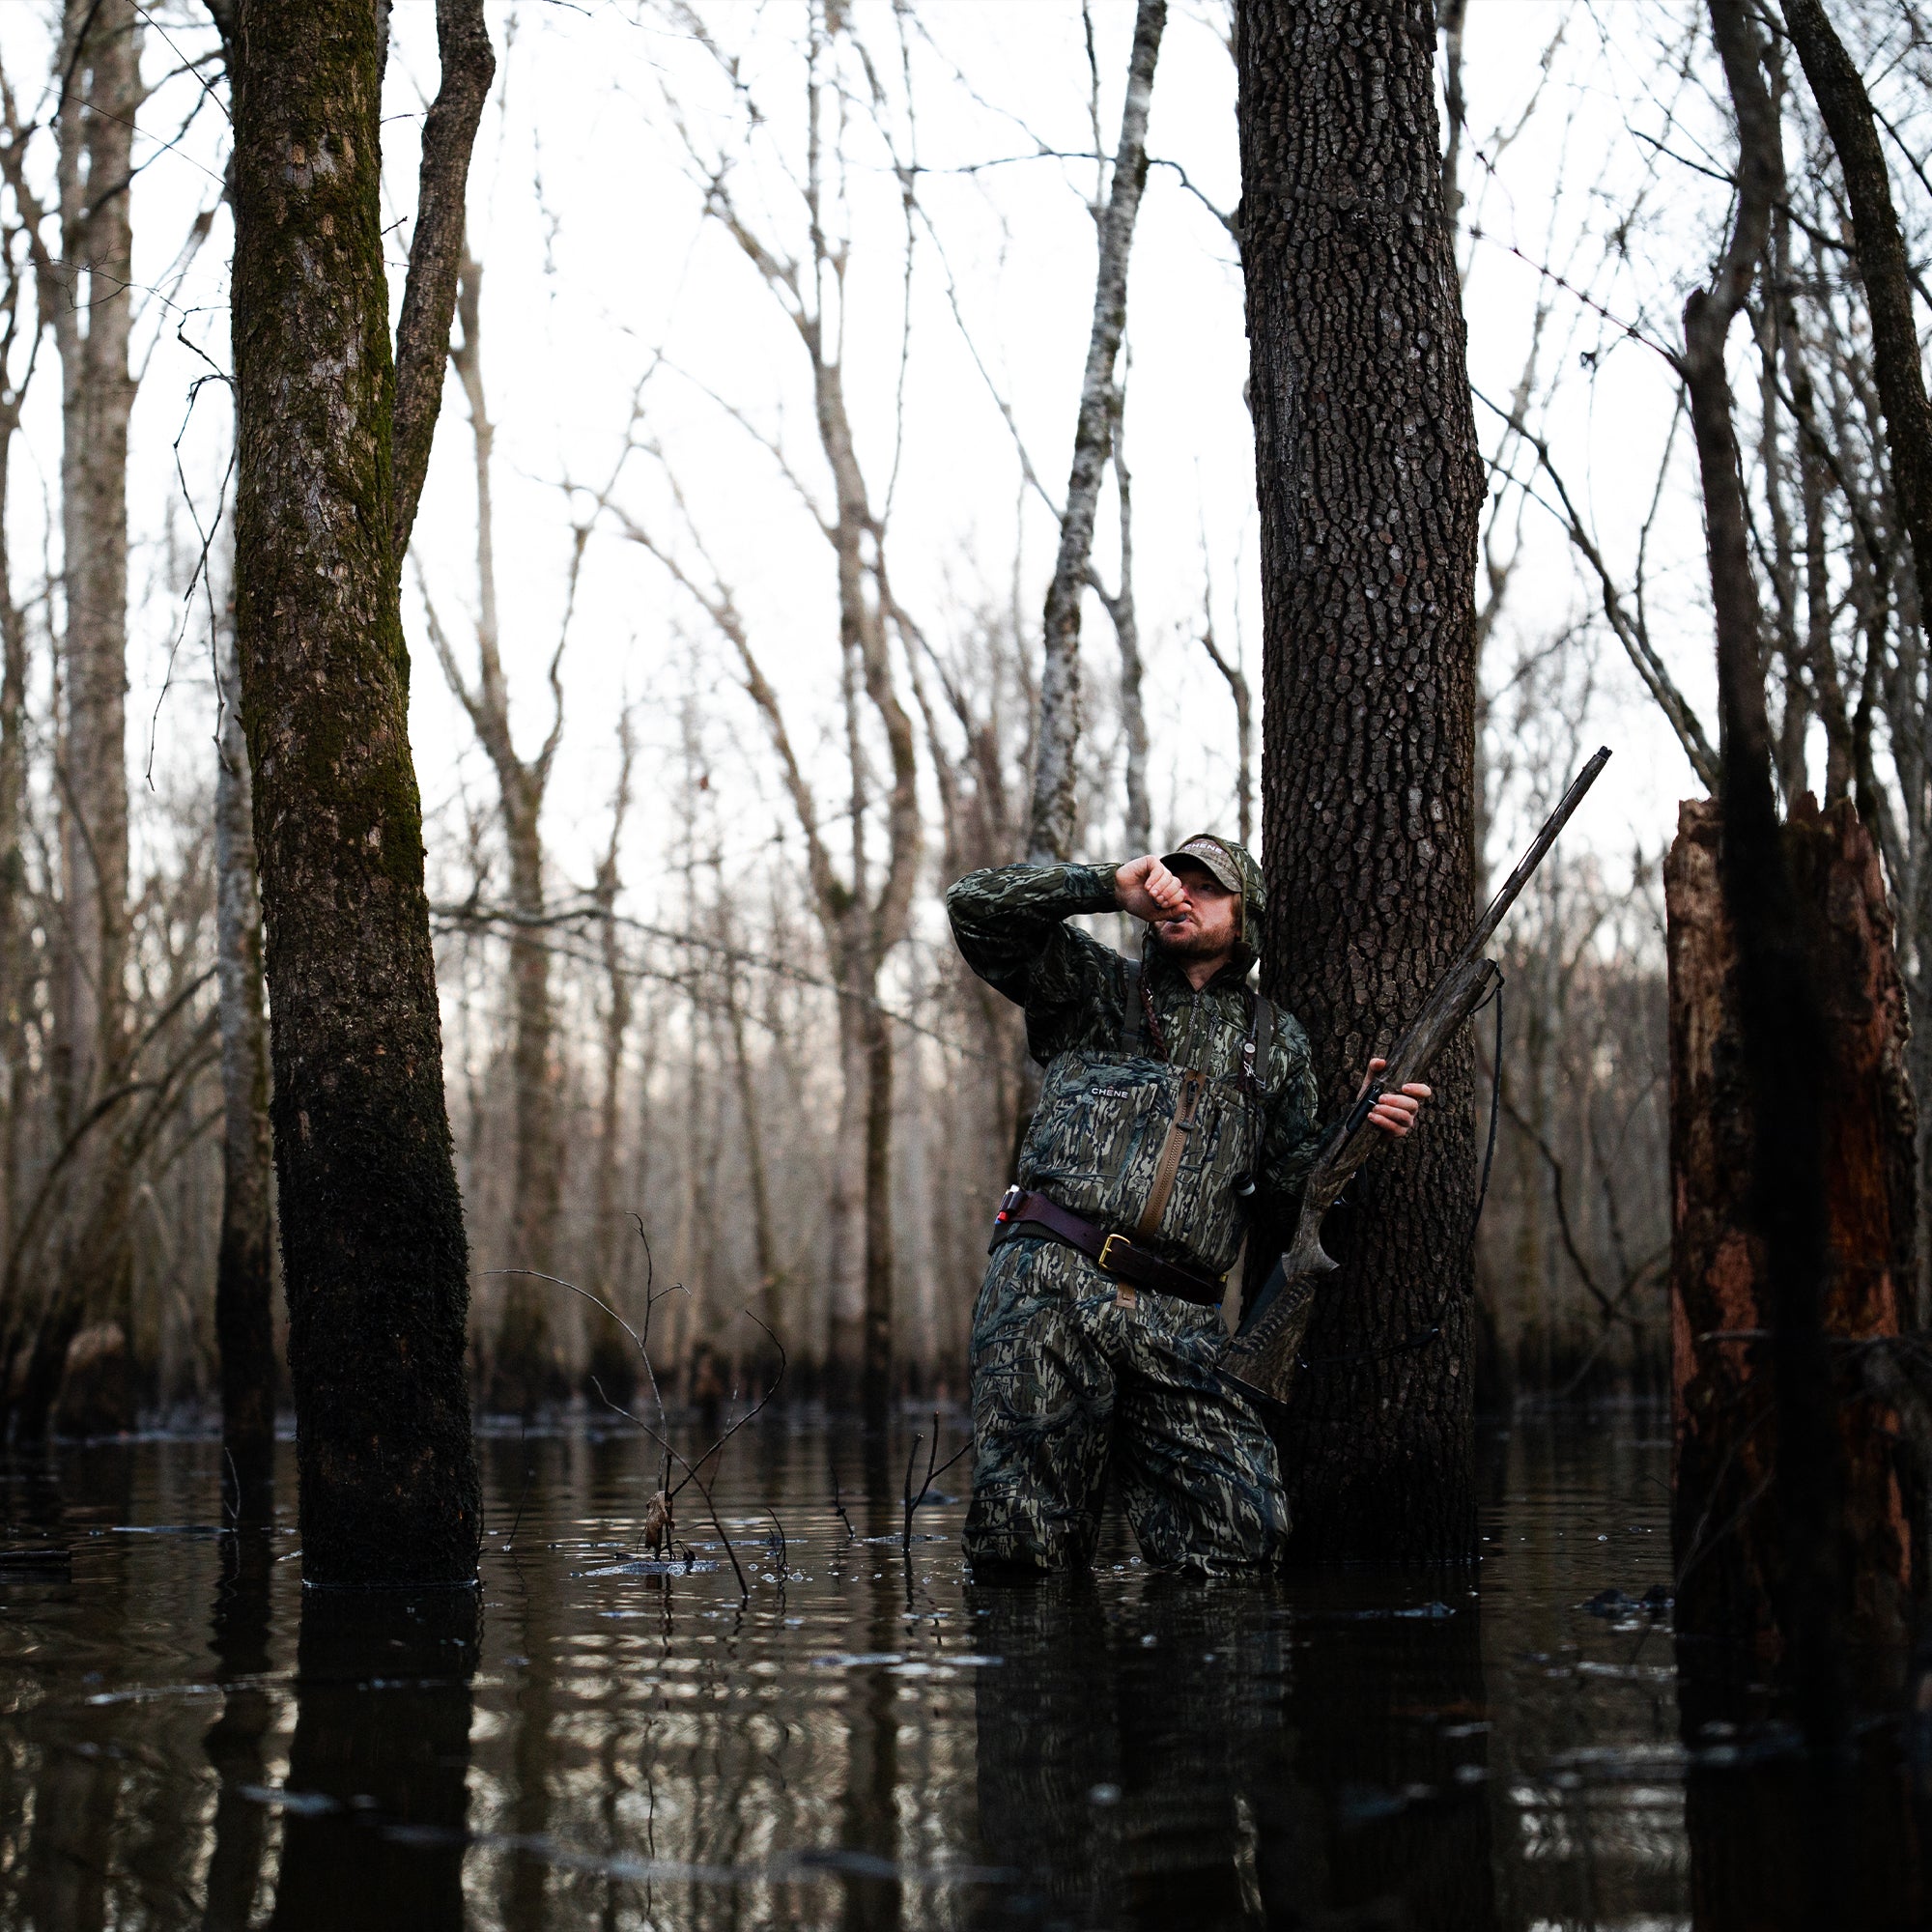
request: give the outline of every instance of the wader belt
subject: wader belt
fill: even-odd
[[[1202,1306],[1220,1307],[1226,1290],[1223,1279],[1165,1262],[1134,1245],[1125,1236],[1109,1232],[1061,1208],[1044,1194],[1024,1192],[1015,1186],[1003,1199],[996,1220],[992,1248],[1015,1237],[1028,1235],[1056,1239],[1094,1260],[1103,1272],[1150,1292],[1171,1294]]]

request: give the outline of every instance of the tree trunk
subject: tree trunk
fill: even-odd
[[[866,1197],[869,1066],[866,1020],[867,1001],[874,995],[871,980],[834,952],[838,983],[838,1046],[840,1068],[840,1099],[831,1161],[827,1208],[830,1301],[826,1325],[825,1394],[833,1407],[847,1407],[863,1395],[867,1282],[866,1246],[869,1221]]]
[[[1912,299],[1912,274],[1871,104],[1858,71],[1833,28],[1820,0],[1787,0],[1785,21],[1837,153],[1852,213],[1855,253],[1870,309],[1872,368],[1884,415],[1893,487],[1911,545],[1922,599],[1932,580],[1932,401],[1928,396]]]
[[[420,803],[407,734],[407,669],[393,533],[402,511],[391,473],[393,386],[380,198],[380,60],[376,14],[363,0],[242,0],[236,42],[233,321],[238,411],[237,620],[271,991],[272,1117],[296,1412],[305,1578],[318,1583],[468,1582],[474,1575],[481,1519],[465,1367],[467,1247],[443,1095],[438,999],[424,882]]]
[[[64,549],[66,724],[61,769],[65,944],[55,1012],[54,1069],[61,1125],[67,1131],[111,1080],[124,1054],[128,856],[128,804],[125,739],[127,600],[127,432],[136,387],[128,364],[132,288],[131,154],[139,89],[140,26],[132,0],[68,0],[63,40],[68,101],[60,138],[61,298],[69,312],[56,331],[63,363],[62,537]]]
[[[1845,1739],[1845,1681],[1841,1648],[1843,1470],[1835,1388],[1822,1320],[1829,1236],[1825,1183],[1828,1041],[1817,983],[1800,933],[1801,908],[1777,825],[1765,688],[1764,637],[1725,358],[1725,339],[1765,255],[1772,209],[1785,197],[1779,129],[1761,70],[1757,32],[1741,0],[1709,0],[1710,19],[1737,120],[1740,155],[1735,220],[1712,288],[1693,291],[1685,307],[1683,370],[1700,469],[1717,649],[1722,823],[1719,878],[1735,943],[1740,1088],[1750,1103],[1748,1220],[1765,1242],[1763,1286],[1778,1438],[1772,1473],[1787,1557],[1773,1603],[1790,1656],[1800,1721],[1822,1763],[1835,1757]],[[1680,1508],[1699,1507],[1695,1493],[1679,1498]]]
[[[264,1006],[261,910],[252,819],[252,782],[242,715],[242,690],[232,624],[224,624],[217,635],[217,695],[220,707],[214,810],[218,1004],[223,1100],[222,1201],[215,1287],[215,1327],[219,1357],[224,1446],[234,1515],[244,1519],[266,1514],[270,1498],[275,1390],[271,1295],[271,1237],[269,1038]]]
[[[15,1231],[22,1093],[28,1073],[23,980],[29,952],[27,924],[22,916],[26,880],[24,836],[27,826],[27,689],[29,663],[25,611],[14,594],[6,522],[13,440],[19,427],[17,398],[0,402],[0,1241],[10,1250]],[[0,1414],[4,1414],[4,1394],[0,1394]]]
[[[1250,687],[1241,665],[1229,659],[1220,649],[1213,631],[1210,594],[1204,606],[1204,630],[1201,641],[1216,669],[1228,687],[1236,710],[1236,839],[1245,847],[1251,847],[1253,777],[1252,764],[1252,706]]]
[[[1921,614],[1932,605],[1932,399],[1928,399],[1913,302],[1912,274],[1873,111],[1861,78],[1818,0],[1789,0],[1785,21],[1837,153],[1851,208],[1854,251],[1870,310],[1872,368],[1882,412],[1892,490],[1911,544]],[[1921,1253],[1913,1294],[1918,1321],[1932,1320],[1926,1286],[1927,1254]],[[1919,1188],[1932,1196],[1932,1134],[1927,1134],[1920,1147]],[[1827,678],[1828,650],[1813,662],[1814,677]],[[1928,1032],[1926,1013],[1918,1014],[1920,1037]]]
[[[1152,843],[1151,804],[1148,789],[1149,740],[1143,693],[1144,662],[1140,645],[1133,575],[1132,483],[1124,447],[1124,381],[1115,388],[1111,427],[1112,450],[1120,514],[1120,572],[1118,591],[1109,596],[1095,576],[1090,578],[1114,625],[1121,657],[1120,696],[1124,746],[1125,848],[1135,856],[1147,852]]]
[[[834,475],[838,509],[835,531],[852,806],[852,889],[819,890],[820,922],[828,930],[841,986],[841,1042],[847,1093],[841,1110],[840,1183],[856,1171],[863,1260],[856,1270],[857,1307],[850,1296],[855,1254],[848,1248],[833,1327],[834,1378],[848,1378],[855,1366],[867,1428],[884,1428],[892,1351],[893,1228],[890,1142],[894,1042],[879,1011],[880,976],[888,956],[905,935],[923,844],[913,724],[895,689],[887,647],[887,612],[893,610],[877,530],[857,455],[842,387],[842,368],[815,351],[815,390],[820,440]],[[891,768],[885,870],[874,893],[868,882],[866,842],[868,768],[860,733],[859,689],[886,735]],[[873,549],[874,599],[865,594],[865,548],[869,532]],[[848,1119],[864,1142],[847,1152],[842,1134]]]
[[[477,676],[472,686],[459,667],[440,623],[432,615],[431,638],[449,685],[468,713],[497,774],[514,915],[509,943],[513,1014],[512,1062],[514,1132],[510,1264],[519,1269],[551,1272],[561,1179],[556,1128],[549,945],[541,923],[546,911],[541,812],[563,722],[560,670],[568,621],[549,669],[554,708],[551,730],[536,756],[526,760],[517,753],[511,726],[509,692],[501,662],[495,557],[492,468],[494,437],[480,361],[480,265],[465,251],[460,266],[457,300],[463,334],[448,357],[463,386],[470,417],[476,495]],[[553,1343],[548,1287],[526,1273],[509,1278],[491,1374],[490,1405],[525,1414],[565,1394],[568,1382]]]
[[[1166,0],[1139,0],[1120,136],[1107,209],[1100,214],[1095,296],[1058,554],[1043,614],[1044,648],[1027,853],[1034,864],[1070,858],[1077,811],[1076,756],[1079,733],[1081,605],[1088,580],[1096,507],[1107,462],[1114,407],[1114,371],[1124,327],[1128,259],[1147,169],[1146,131],[1156,60],[1166,16]]]
[[[761,1318],[788,1354],[784,1273],[774,1227],[757,1096],[747,1038],[743,991],[735,961],[727,961],[724,970],[724,987],[753,1219],[753,1255],[758,1274],[758,1294]],[[890,1229],[886,1252],[890,1254]]]
[[[67,109],[60,121],[58,167],[61,258],[49,280],[63,377],[62,508],[65,717],[58,772],[64,900],[53,1005],[52,1078],[58,1129],[65,1137],[119,1080],[126,1058],[128,830],[126,763],[127,485],[128,428],[136,386],[128,362],[132,313],[131,156],[140,85],[141,24],[131,0],[67,0],[61,43]],[[53,1370],[33,1378],[20,1418],[24,1434],[40,1434],[70,1342],[83,1324],[131,1332],[131,1256],[127,1242],[128,1179],[117,1121],[107,1121],[94,1136],[76,1177],[71,1234],[61,1244],[35,1358]],[[93,1419],[103,1431],[130,1427],[132,1389],[122,1373],[106,1405],[90,1404]]]
[[[1776,1324],[1765,1244],[1750,1205],[1758,1122],[1741,1034],[1737,936],[1721,891],[1722,814],[1714,801],[1686,802],[1665,869],[1669,967],[1672,1226],[1672,1339],[1676,1441],[1672,1520],[1680,1630],[1748,1638],[1770,1654],[1784,1646],[1773,1610],[1789,1566],[1788,1526],[1768,1499],[1782,1445],[1764,1340]],[[1822,1127],[1832,1285],[1821,1315],[1824,1333],[1841,1342],[1898,1335],[1901,1299],[1911,1287],[1915,1224],[1914,1106],[1905,1069],[1906,1014],[1878,854],[1848,800],[1822,813],[1805,795],[1779,838],[1797,891],[1801,941],[1829,998]],[[1862,1399],[1839,1407],[1836,1437],[1845,1471],[1846,1594],[1838,1606],[1868,1640],[1898,1640],[1914,1565],[1888,1415]]]
[[[560,1185],[552,1053],[553,1021],[548,943],[538,923],[544,909],[543,854],[534,806],[515,778],[504,776],[503,812],[510,853],[511,902],[519,920],[510,936],[510,962],[513,1010],[514,1159],[512,1220],[512,1266],[550,1272]],[[567,1381],[553,1341],[545,1285],[522,1274],[510,1276],[495,1354],[491,1406],[526,1414],[565,1393]]]
[[[622,1092],[626,1044],[634,1008],[633,984],[617,931],[614,911],[620,889],[619,854],[630,803],[635,745],[628,707],[618,720],[619,774],[613,796],[611,835],[594,878],[593,896],[601,914],[599,943],[606,982],[606,1006],[601,1024],[602,1063],[595,1188],[597,1293],[621,1310],[619,1253],[631,1231],[622,1219],[619,1198],[619,1151],[623,1121]],[[638,1357],[630,1340],[608,1316],[599,1316],[591,1328],[587,1375],[608,1401],[628,1407],[638,1379]]]
[[[863,1038],[867,1068],[864,1163],[866,1236],[864,1331],[862,1364],[862,1403],[868,1423],[883,1427],[892,1399],[894,1355],[893,1300],[895,1254],[892,1173],[892,1134],[894,1115],[895,1061],[889,1024],[875,998],[864,1010]]]
[[[1442,203],[1431,8],[1421,0],[1372,9],[1339,0],[1242,0],[1236,12],[1244,247],[1262,532],[1264,841],[1269,896],[1264,986],[1307,1026],[1327,1107],[1340,1105],[1454,953],[1472,912],[1475,662],[1473,589],[1482,475],[1471,419],[1456,264]],[[1317,1304],[1302,1378],[1283,1435],[1299,1553],[1310,1557],[1467,1558],[1475,1541],[1469,1234],[1475,1174],[1470,1046],[1465,1038],[1444,1060],[1422,1129],[1364,1171],[1339,1241],[1343,1267]]]

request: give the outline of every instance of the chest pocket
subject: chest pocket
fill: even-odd
[[[1046,1071],[1038,1104],[1018,1164],[1020,1184],[1045,1193],[1067,1209],[1112,1228],[1128,1229],[1136,1222],[1150,1188],[1174,1110],[1176,1073],[1163,1063],[1146,1058],[1127,1059],[1092,1050],[1058,1055]]]

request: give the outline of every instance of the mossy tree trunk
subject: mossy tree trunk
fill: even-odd
[[[1471,416],[1457,270],[1443,195],[1435,87],[1435,14],[1426,0],[1365,7],[1356,0],[1241,0],[1236,15],[1243,199],[1241,214],[1261,515],[1264,646],[1264,809],[1270,911],[1264,951],[1265,989],[1307,1025],[1325,1103],[1340,1106],[1454,953],[1472,913],[1475,656],[1473,591],[1482,475]],[[1338,1243],[1343,1266],[1319,1299],[1284,1447],[1299,1552],[1310,1557],[1466,1558],[1475,1546],[1469,1221],[1475,1189],[1470,1048],[1465,1037],[1433,1075],[1437,1094],[1419,1132],[1364,1170]]]
[[[407,734],[408,657],[401,628],[398,573],[433,431],[454,299],[469,147],[494,66],[478,4],[438,0],[443,87],[425,124],[423,179],[400,334],[402,369],[391,359],[380,198],[381,42],[369,0],[242,0],[233,41],[236,246],[232,300],[239,440],[236,549],[237,632],[255,806],[271,1009],[272,1115],[298,1444],[305,1578],[316,1583],[467,1582],[473,1577],[481,1520],[465,1365],[468,1255],[444,1102],[438,1003],[423,870],[420,806]]]

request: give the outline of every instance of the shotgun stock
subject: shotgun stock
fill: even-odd
[[[1387,1065],[1326,1136],[1309,1176],[1293,1241],[1269,1275],[1221,1359],[1221,1372],[1245,1389],[1276,1402],[1288,1401],[1319,1282],[1339,1265],[1321,1246],[1321,1224],[1349,1179],[1376,1149],[1378,1131],[1368,1124],[1368,1114],[1383,1093],[1420,1079],[1463,1023],[1487,1000],[1501,974],[1483,950],[1611,754],[1607,746],[1595,752],[1484,912],[1470,936],[1387,1055]]]

